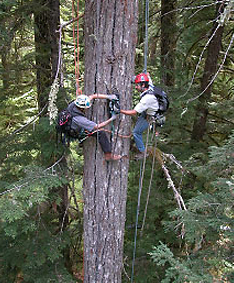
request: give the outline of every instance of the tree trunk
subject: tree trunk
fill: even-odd
[[[36,55],[37,77],[38,103],[40,111],[45,106],[48,101],[48,97],[51,85],[57,71],[58,55],[59,50],[58,47],[58,38],[59,34],[58,32],[60,21],[60,5],[59,0],[38,0],[37,7],[34,12],[35,18],[35,37]],[[68,186],[64,185],[53,190],[60,195],[61,201],[59,205],[54,204],[58,210],[59,225],[58,229],[64,231],[67,229],[69,219],[67,211],[69,201],[68,190]],[[72,273],[72,265],[70,255],[70,248],[64,248],[63,253],[64,259],[64,263],[69,272]],[[67,163],[65,158],[60,164],[63,169],[64,175],[67,170]],[[54,157],[50,161],[54,163]],[[43,140],[41,140],[42,144]]]
[[[155,66],[157,65],[157,49],[160,41],[159,38],[158,34],[154,36],[153,36],[150,41],[149,44],[149,59],[150,65]]]
[[[59,33],[57,32],[60,24],[60,1],[58,0],[50,0],[49,3],[50,10],[49,25],[50,40],[51,54],[51,72],[52,80],[53,80],[56,74],[58,61],[58,56],[59,52],[58,48],[59,38]]]
[[[3,91],[6,92],[8,90],[10,83],[9,75],[10,73],[9,63],[8,58],[9,60],[8,55],[10,53],[8,53],[10,49],[8,48],[4,48],[3,46],[1,53],[1,55],[2,69],[3,67],[2,74],[1,78],[2,76],[3,87]]]
[[[104,162],[104,156],[98,142],[95,138],[90,138],[84,144],[84,180],[83,185],[84,209],[84,282],[113,282],[121,282],[124,231],[125,225],[125,218],[126,196],[129,164],[128,159],[112,162]],[[114,88],[119,91],[121,108],[125,109],[131,107],[131,96],[130,92],[131,78],[134,73],[134,65],[135,49],[137,38],[137,0],[114,1],[86,0],[85,15],[85,94],[112,92]],[[101,122],[108,118],[107,101],[96,100],[88,116],[96,122]],[[125,155],[129,153],[130,140],[114,136],[112,143],[112,151],[118,154]],[[130,133],[130,117],[121,115],[115,122],[115,131],[126,134]]]
[[[194,121],[192,134],[191,139],[193,141],[200,141],[203,139],[206,129],[206,124],[208,112],[208,101],[210,100],[212,88],[212,83],[206,90],[206,88],[212,79],[215,74],[217,69],[217,65],[219,54],[221,47],[222,37],[223,31],[223,27],[220,26],[213,37],[208,46],[207,55],[203,76],[201,82],[201,93],[204,89],[205,91],[201,97],[200,95],[196,111],[196,113]],[[211,34],[214,32],[217,27],[217,23],[215,21],[214,25],[213,30]],[[220,5],[218,5],[216,11],[216,15],[219,10]]]
[[[168,86],[174,86],[175,78],[175,59],[176,39],[176,30],[177,32],[176,24],[176,13],[171,11],[176,9],[177,0],[161,0],[161,72],[162,84]]]
[[[57,63],[58,53],[58,33],[56,33],[57,29],[58,31],[60,15],[59,10],[59,0],[38,0],[34,11],[35,27],[35,43],[36,57],[37,79],[37,88],[38,96],[39,110],[41,110],[46,104],[48,100],[48,96],[50,87],[52,83],[53,78],[55,75]]]
[[[137,34],[138,38],[137,43],[137,48],[141,49],[144,45],[145,37],[145,1],[139,1],[138,12],[139,17],[138,18],[138,30]],[[142,53],[138,53],[137,55],[136,53],[135,63],[137,67],[142,66],[142,70],[143,70],[144,62],[144,57]]]
[[[10,28],[8,26],[7,21],[3,16],[1,20],[0,18],[0,23],[3,34],[4,34],[4,32],[8,34],[8,36],[6,39],[3,35],[1,39],[0,51],[1,61],[2,65],[1,78],[3,85],[3,92],[7,92],[8,89],[10,85],[10,79],[9,75],[10,73],[9,54],[11,48],[11,44],[14,37],[14,36],[11,35],[16,33],[14,33],[10,32]],[[8,13],[10,9],[5,4],[1,4],[1,8],[2,12],[3,15]]]

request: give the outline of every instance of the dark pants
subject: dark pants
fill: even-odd
[[[107,136],[105,132],[103,131],[100,131],[93,133],[92,136],[96,136],[98,140],[98,142],[99,142],[104,153],[110,153],[111,151],[111,145]]]

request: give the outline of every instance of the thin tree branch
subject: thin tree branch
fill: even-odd
[[[64,154],[60,157],[62,158],[60,158],[52,165],[44,170],[45,171],[52,169],[53,170],[55,166],[59,164],[63,159],[65,156],[65,154]]]
[[[62,28],[63,28],[68,25],[69,25],[74,22],[84,17],[84,14],[82,14],[73,19],[69,21],[62,24],[61,27]]]
[[[222,121],[223,122],[228,123],[234,125],[234,122],[231,121],[226,119],[214,114],[210,113],[207,114],[210,116],[216,118]]]
[[[182,197],[176,188],[173,181],[171,176],[170,175],[169,171],[164,162],[165,157],[170,158],[171,161],[176,164],[177,167],[184,172],[184,170],[179,161],[177,161],[175,157],[171,154],[172,155],[162,153],[160,150],[157,155],[156,153],[156,157],[163,170],[168,182],[168,187],[173,189],[174,194],[175,198],[178,204],[180,210],[181,209],[187,210],[187,209],[184,202]]]
[[[162,16],[164,16],[174,12],[178,12],[182,11],[191,10],[197,9],[201,10],[205,8],[207,8],[213,6],[217,4],[220,4],[220,1],[216,1],[216,2],[204,5],[202,5],[191,7],[183,7],[176,9],[173,10],[161,15]]]
[[[184,94],[179,97],[179,99],[185,97],[190,90],[194,81],[196,73],[197,73],[198,67],[199,67],[205,51],[211,41],[215,35],[220,26],[219,24],[207,42],[202,51],[199,57],[198,63],[196,65],[195,70],[193,74],[192,79],[187,90]]]
[[[165,165],[163,164],[162,163],[162,168],[167,178],[168,183],[168,187],[171,187],[174,193],[175,198],[177,201],[179,207],[182,211],[182,209],[187,210],[187,209],[184,202],[182,197],[179,192],[178,192],[170,175],[169,171]]]
[[[13,188],[12,188],[0,193],[0,197],[1,196],[5,194],[9,193],[16,190],[19,191],[20,191],[22,187],[29,185],[29,184],[37,178],[33,177],[31,178],[27,178],[25,182],[23,184],[19,185],[13,185]],[[42,172],[46,172],[47,171],[50,169],[52,169],[52,173],[50,174],[48,174],[44,176],[38,176],[38,178],[42,178],[44,177],[46,178],[48,176],[55,176],[53,172],[55,170],[53,170],[56,165],[59,165],[60,161],[61,162],[65,155],[64,155],[51,166],[42,171]]]
[[[16,130],[10,134],[6,137],[4,137],[4,141],[7,141],[5,140],[20,132],[25,129],[25,128],[31,124],[35,121],[36,121],[38,117],[42,114],[48,105],[48,102],[39,113],[31,120],[26,124],[24,125],[20,128]],[[3,140],[2,138],[1,141]]]
[[[199,98],[213,83],[219,73],[223,67],[224,64],[226,60],[226,58],[230,48],[231,48],[234,38],[234,34],[233,34],[228,47],[226,51],[223,59],[221,64],[220,65],[220,66],[215,74],[204,90],[195,97],[188,100],[187,100],[186,104],[188,104],[193,101]]]

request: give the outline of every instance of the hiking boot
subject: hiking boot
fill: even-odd
[[[121,159],[123,157],[121,155],[117,155],[110,153],[105,153],[105,160],[108,161],[116,161]]]
[[[136,160],[140,160],[144,159],[144,155],[145,153],[143,152],[141,152],[137,154],[134,156],[135,161]],[[146,153],[146,156],[147,158],[148,154],[148,153]]]

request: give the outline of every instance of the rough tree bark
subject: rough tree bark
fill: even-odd
[[[128,172],[128,158],[115,162],[104,162],[103,152],[95,138],[91,138],[84,143],[84,180],[83,185],[84,207],[84,282],[113,282],[121,282],[124,231],[125,225],[125,213]],[[137,38],[137,18],[138,0],[127,0],[123,1],[117,0],[109,1],[93,0],[85,0],[85,28],[84,32],[85,38],[85,94],[100,93],[107,93],[117,89],[120,95],[120,104],[123,109],[131,107],[131,78],[134,73],[134,65],[135,49]],[[107,101],[96,100],[89,114],[90,118],[97,122],[103,121],[108,117]],[[114,136],[112,140],[112,151],[118,154],[124,155],[129,153],[130,140]],[[115,122],[115,130],[125,134],[129,134],[131,121],[129,117],[121,115]]]
[[[48,100],[49,90],[52,83],[53,78],[55,75],[57,63],[58,51],[58,37],[59,35],[56,31],[58,30],[60,19],[59,0],[35,0],[34,16],[35,28],[35,44],[36,56],[37,78],[37,88],[38,96],[39,110],[42,110]]]
[[[161,0],[161,74],[162,84],[168,86],[174,86],[175,78],[175,60],[176,40],[176,12],[173,12],[176,7],[177,0]]]
[[[60,4],[59,0],[37,0],[34,13],[35,17],[35,40],[36,56],[37,78],[38,103],[39,107],[39,111],[44,108],[48,100],[50,88],[57,70],[58,56],[58,51],[59,35],[58,31],[60,23]],[[60,204],[56,206],[58,212],[59,224],[58,230],[66,230],[69,221],[67,212],[68,202],[68,186],[66,185],[54,189],[60,196],[61,200]],[[63,251],[65,267],[72,273],[72,266],[70,256],[70,249],[64,249]],[[63,168],[64,172],[66,172],[67,168],[66,158],[60,164]],[[54,155],[50,162],[52,163],[58,158]],[[45,115],[46,111],[42,113]],[[42,144],[43,140],[41,140]]]
[[[212,79],[215,74],[217,69],[217,65],[219,54],[221,47],[223,31],[223,26],[220,26],[215,33],[214,37],[213,37],[208,46],[203,76],[201,80],[201,91],[205,90],[204,94],[200,97],[196,108],[196,112],[194,121],[192,133],[191,137],[191,141],[201,141],[205,134],[206,130],[206,126],[208,111],[208,101],[210,100],[212,89],[212,83],[206,90],[206,88]],[[216,12],[216,16],[220,12],[220,8],[222,4],[221,0],[219,5],[217,5]],[[216,30],[218,23],[214,22],[213,30],[211,34]]]

